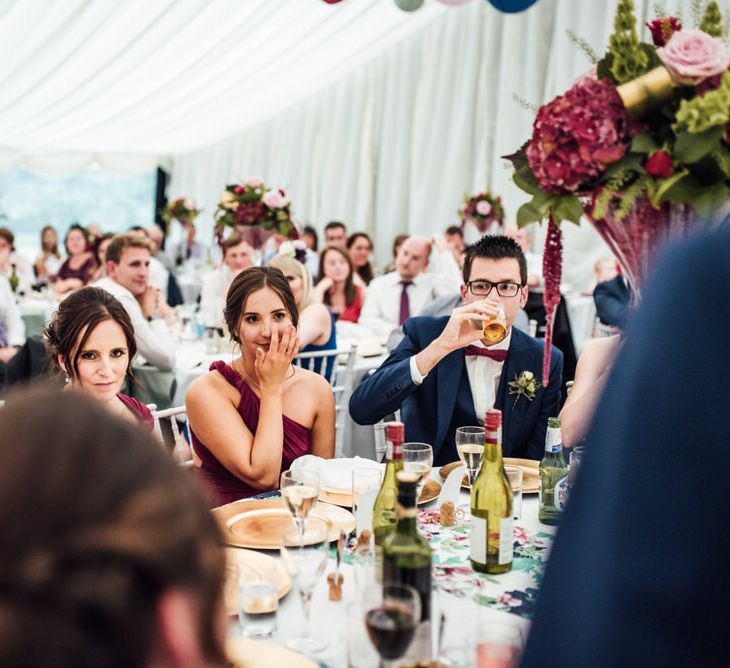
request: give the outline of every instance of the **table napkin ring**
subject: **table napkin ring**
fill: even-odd
[[[454,525],[455,521],[455,504],[451,501],[445,501],[440,507],[439,521],[442,526],[450,526]]]
[[[371,547],[372,534],[370,530],[364,529],[357,538],[357,543],[356,550],[358,553],[365,554],[369,552]]]
[[[342,574],[329,573],[327,577],[329,588],[329,600],[334,601],[342,600],[342,590],[343,578]]]

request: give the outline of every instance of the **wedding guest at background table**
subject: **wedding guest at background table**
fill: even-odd
[[[52,225],[47,225],[42,228],[40,236],[41,244],[41,250],[35,261],[33,266],[35,275],[38,279],[46,278],[57,273],[61,265],[61,255],[58,249],[58,239],[56,231]]]
[[[25,342],[25,326],[20,314],[15,298],[6,279],[0,275],[0,391],[5,385],[7,363],[16,356],[19,349]]]
[[[624,275],[620,273],[612,279],[598,283],[593,290],[593,297],[596,308],[596,314],[600,322],[604,325],[616,327],[621,330],[626,328],[631,313],[629,308],[631,295],[628,283]]]
[[[96,261],[90,246],[88,231],[81,225],[74,223],[69,227],[64,240],[67,258],[62,264],[53,280],[53,288],[56,293],[63,294],[78,289],[90,282],[97,267]]]
[[[584,460],[548,561],[522,663],[524,667],[633,666],[708,666],[722,663],[727,651],[726,629],[730,611],[730,598],[723,593],[725,559],[730,550],[730,521],[727,509],[730,487],[726,377],[730,374],[730,347],[726,344],[730,323],[730,230],[726,229],[700,238],[686,239],[664,254],[642,293],[642,303],[631,319],[627,339],[614,365],[587,441]],[[557,618],[581,623],[556,624]],[[681,327],[677,322],[681,303]]]
[[[331,386],[323,376],[291,364],[299,349],[296,327],[298,323],[298,310],[289,284],[280,270],[267,267],[253,267],[243,271],[235,278],[227,295],[225,321],[235,343],[239,344],[241,355],[228,364],[218,360],[211,365],[209,373],[194,380],[185,397],[194,452],[200,458],[194,472],[207,490],[213,505],[219,505],[278,487],[281,472],[288,469],[294,459],[308,452],[328,459],[333,456],[335,437],[335,408]]]
[[[405,322],[409,317],[419,314],[423,307],[437,297],[458,292],[460,283],[456,275],[450,276],[427,273],[431,251],[431,244],[427,238],[419,236],[411,236],[404,241],[398,252],[395,271],[373,279],[367,291],[359,321],[361,325],[377,336],[386,337]]]
[[[45,329],[46,346],[53,367],[66,378],[66,387],[84,392],[102,403],[111,413],[128,420],[138,421],[151,429],[153,425],[153,418],[149,409],[140,401],[121,392],[125,380],[135,383],[131,365],[137,348],[133,326],[128,313],[119,301],[107,291],[97,287],[87,286],[74,292],[61,302],[51,321]]]
[[[123,305],[130,317],[134,329],[138,352],[147,363],[162,370],[171,370],[175,364],[174,346],[167,333],[167,327],[162,319],[169,315],[169,309],[157,289],[148,284],[149,265],[152,247],[148,239],[136,235],[123,234],[116,236],[108,246],[106,254],[106,276],[94,284],[115,296]]]
[[[613,259],[602,259],[595,262],[593,269],[594,275],[594,281],[581,293],[587,295],[592,295],[596,285],[599,283],[610,280],[616,277],[620,270],[618,263]]]
[[[113,416],[83,393],[36,389],[12,396],[0,413],[0,458],[0,581],[2,620],[0,627],[0,662],[5,666],[54,666],[58,668],[75,668],[81,666],[176,667],[228,665],[224,653],[226,620],[223,602],[224,555],[220,531],[191,480],[147,433],[125,420]]]
[[[108,247],[115,235],[114,233],[104,233],[97,238],[94,248],[94,255],[97,263],[97,267],[92,278],[91,283],[94,283],[106,276],[106,251]]]
[[[15,250],[14,243],[14,234],[8,227],[0,227],[0,276],[10,279],[14,270],[19,280],[18,288],[18,292],[29,292],[31,288],[34,278],[32,265],[25,256]]]
[[[101,237],[103,233],[101,227],[98,223],[93,222],[88,224],[85,228],[87,232],[89,238],[89,242],[90,246],[94,246],[97,240]]]
[[[288,282],[299,312],[299,320],[297,329],[300,345],[300,352],[317,352],[337,349],[335,319],[325,305],[312,300],[312,279],[306,266],[295,257],[279,254],[270,261],[268,266],[281,270]],[[326,377],[330,379],[335,367],[335,357],[327,360]],[[314,360],[313,370],[319,373],[321,369],[321,360]]]
[[[241,236],[238,232],[234,231],[222,242],[223,265],[204,274],[201,279],[202,285],[200,303],[200,310],[207,327],[223,327],[223,312],[228,291],[233,280],[240,272],[252,266],[253,249]]]
[[[150,259],[148,284],[157,289],[167,305],[171,305],[169,295],[170,272],[166,269],[164,265],[155,255],[156,246],[150,239],[146,228],[139,226],[133,226],[128,229],[129,234],[137,235],[149,241],[152,252]],[[176,303],[182,303],[181,299]]]
[[[304,242],[308,248],[314,252],[318,252],[318,235],[316,229],[310,225],[306,225],[303,229],[301,237]]]
[[[354,270],[349,255],[344,247],[336,246],[331,246],[324,249],[320,255],[319,278],[312,292],[312,297],[314,301],[325,304],[337,321],[358,323],[360,316],[366,289],[354,283]]]
[[[196,238],[196,230],[195,226],[192,222],[188,222],[183,229],[183,238],[177,241],[171,242],[166,250],[169,257],[176,267],[180,267],[191,261],[195,262],[201,265],[205,262],[207,250],[206,246]]]
[[[463,232],[460,226],[452,225],[447,228],[444,234],[445,243],[453,255],[459,267],[461,267],[463,263],[463,255],[465,248]]]
[[[347,238],[346,246],[355,272],[354,277],[354,282],[362,287],[367,287],[375,275],[370,259],[373,249],[372,241],[366,233],[360,232],[355,232]]]
[[[335,246],[345,247],[347,239],[347,232],[345,224],[339,221],[334,220],[327,223],[324,228],[324,247]]]
[[[175,268],[174,262],[164,250],[164,234],[160,225],[156,224],[152,224],[145,229],[147,236],[152,243],[154,248],[153,257],[157,259],[164,267],[169,272],[174,272]]]
[[[391,262],[387,265],[383,272],[384,274],[389,273],[395,271],[395,263],[400,247],[403,243],[410,236],[407,234],[399,234],[394,237],[392,247],[392,258]]]
[[[553,347],[548,388],[539,385],[534,393],[511,394],[511,383],[530,374],[541,379],[544,343],[512,327],[515,317],[527,298],[527,271],[524,256],[516,242],[504,236],[486,235],[468,249],[464,264],[461,294],[464,305],[454,309],[450,316],[441,318],[419,317],[408,320],[404,325],[405,338],[376,372],[355,389],[349,404],[350,413],[357,424],[374,424],[399,408],[405,425],[407,440],[430,443],[433,447],[435,464],[442,465],[458,459],[454,441],[455,429],[460,426],[482,424],[486,410],[494,407],[503,411],[503,449],[505,456],[541,459],[544,452],[544,442],[548,417],[557,415],[560,401],[562,354]],[[508,333],[503,341],[488,346],[483,339],[481,323],[494,318],[499,312],[500,303],[504,309]]]

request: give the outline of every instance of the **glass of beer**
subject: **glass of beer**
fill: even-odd
[[[506,315],[502,304],[500,303],[498,314],[492,319],[482,323],[484,341],[490,344],[498,343],[506,337],[507,333]]]

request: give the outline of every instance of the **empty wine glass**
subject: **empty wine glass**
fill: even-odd
[[[289,639],[284,642],[290,649],[307,655],[327,648],[327,642],[312,635],[310,627],[310,618],[312,594],[324,571],[328,555],[328,536],[332,524],[324,518],[314,517],[308,521],[305,531],[301,534],[295,526],[288,529],[282,534],[282,546],[280,550],[282,561],[293,581],[298,587],[304,612],[305,624],[303,634]]]
[[[294,472],[290,470],[281,473],[281,493],[301,535],[303,535],[307,518],[311,510],[315,505],[319,495],[320,488],[319,475],[316,471],[304,470]]]
[[[403,470],[415,473],[419,476],[417,487],[417,499],[419,499],[425,483],[429,476],[433,462],[433,452],[432,448],[429,444],[412,442],[403,444]]]
[[[473,485],[481,465],[484,449],[485,428],[480,426],[464,426],[456,429],[455,438],[455,443],[458,455],[467,469],[470,486]]]
[[[413,639],[421,614],[419,594],[412,586],[384,582],[382,588],[374,588],[369,594],[366,608],[365,623],[370,640],[381,658],[381,668],[384,664],[383,660],[393,661],[402,657],[407,651]]]

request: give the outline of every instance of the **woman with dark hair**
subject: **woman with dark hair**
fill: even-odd
[[[364,298],[364,288],[355,285],[353,275],[353,265],[348,253],[344,248],[336,246],[329,246],[321,253],[319,272],[319,280],[313,291],[313,300],[326,304],[338,321],[358,322]]]
[[[305,244],[307,248],[314,252],[318,252],[318,236],[317,232],[314,227],[310,225],[306,225],[303,229],[301,237]]]
[[[357,284],[366,287],[374,277],[374,273],[373,268],[370,262],[370,256],[373,250],[373,245],[369,235],[363,232],[355,232],[348,237],[346,245],[355,273],[354,279]]]
[[[66,376],[69,388],[80,390],[102,402],[110,412],[129,420],[136,420],[152,428],[153,418],[148,408],[138,400],[121,393],[125,378],[134,383],[131,366],[137,348],[132,323],[126,310],[114,296],[101,288],[85,287],[73,293],[62,301],[45,331],[48,352],[53,366]]]
[[[219,360],[210,365],[210,373],[195,380],[187,392],[186,403],[194,452],[200,458],[195,473],[209,492],[212,504],[219,505],[277,488],[281,472],[289,468],[293,460],[308,452],[328,459],[333,456],[335,436],[335,408],[331,387],[324,377],[291,364],[300,347],[297,335],[298,309],[287,280],[278,268],[253,267],[240,272],[233,281],[227,295],[224,318],[232,339],[240,346],[241,355],[228,364]]]
[[[34,271],[37,278],[43,278],[51,275],[55,275],[61,265],[61,255],[58,249],[58,239],[56,231],[52,225],[47,225],[42,228],[40,236],[41,242],[41,251],[37,257],[34,264]]]
[[[34,666],[118,668],[146,668],[152,666],[226,666],[224,648],[226,619],[222,601],[224,562],[221,533],[192,482],[144,430],[114,416],[82,393],[34,389],[9,398],[0,414],[0,580],[0,666]]]
[[[79,288],[89,283],[97,266],[94,256],[89,249],[89,235],[85,228],[77,224],[72,224],[69,229],[64,241],[66,251],[68,256],[61,266],[54,280],[53,286],[55,291],[62,294]]]
[[[94,245],[94,255],[97,265],[91,280],[90,283],[95,283],[105,277],[106,277],[106,250],[111,243],[115,235],[114,233],[105,233],[96,238]]]

